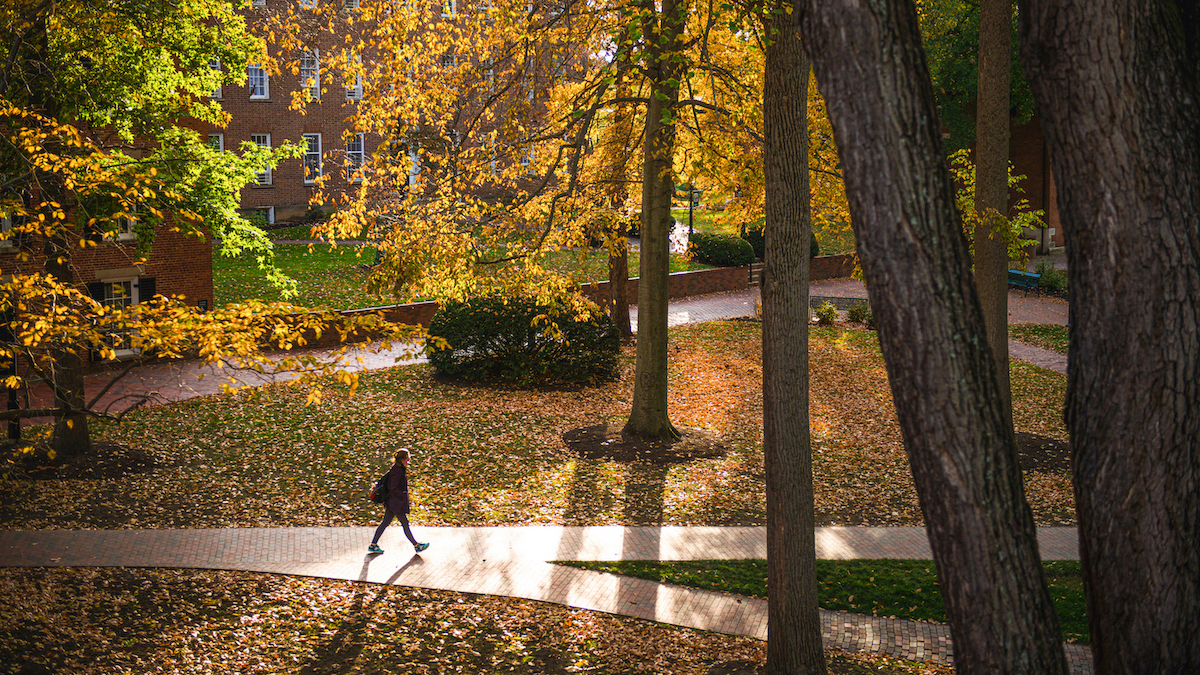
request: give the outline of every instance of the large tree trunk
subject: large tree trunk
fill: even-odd
[[[764,23],[765,33],[775,38],[766,48],[763,93],[765,201],[765,270],[763,286],[763,411],[769,600],[768,617],[767,674],[772,675],[825,674],[817,592],[814,526],[814,507],[808,397],[809,248],[811,235],[807,123],[808,65],[793,16],[778,6]]]
[[[629,419],[623,432],[648,438],[679,438],[679,433],[669,419],[667,404],[667,350],[670,211],[674,188],[673,158],[675,145],[674,106],[678,101],[678,91],[682,68],[672,55],[682,52],[681,41],[686,22],[686,2],[663,0],[661,13],[655,13],[653,2],[643,7],[645,36],[648,54],[646,64],[651,80],[651,94],[647,108],[644,146],[641,238],[638,298],[638,329],[634,395]]]
[[[1052,161],[1068,255],[1072,326],[1069,356],[1067,413],[1092,648],[1098,673],[1200,673],[1200,9],[1195,2],[1158,2],[1039,0],[1021,5],[1022,58],[1034,92]]]
[[[992,215],[1005,216],[1008,211],[1008,166],[1010,131],[1010,90],[1012,15],[1012,0],[980,0],[979,58],[977,97],[975,162],[976,166],[975,205],[981,221],[974,233],[974,266],[976,286],[983,312],[988,342],[992,350],[1001,394],[1004,398],[1006,415],[1011,418],[1011,389],[1009,379],[1007,317],[1008,283],[1008,248],[1006,238],[992,235]]]
[[[1004,411],[992,355],[984,339],[984,322],[971,275],[969,255],[954,202],[954,191],[940,139],[940,127],[912,0],[832,3],[806,0],[801,5],[804,41],[828,106],[842,160],[860,260],[869,292],[901,427],[938,571],[954,642],[957,673],[1066,673],[1057,618],[1044,579],[1031,512],[1025,500],[1014,435]]]

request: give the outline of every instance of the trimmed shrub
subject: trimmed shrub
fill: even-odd
[[[1059,292],[1067,292],[1067,276],[1063,271],[1055,267],[1053,264],[1043,260],[1038,262],[1035,272],[1041,276],[1038,283],[1041,289]]]
[[[817,308],[815,313],[818,319],[818,325],[832,326],[837,318],[837,310],[834,304],[826,300]]]
[[[859,323],[869,328],[874,328],[874,323],[873,314],[869,308],[869,305],[865,302],[857,302],[850,307],[848,311],[848,320],[855,323]]]
[[[474,381],[493,380],[525,386],[561,381],[579,384],[615,375],[620,346],[619,332],[609,317],[595,308],[590,319],[581,319],[563,303],[540,304],[531,298],[504,298],[493,296],[443,304],[430,322],[429,331],[431,337],[444,339],[448,347],[439,349],[432,346],[428,348],[430,362],[439,373],[452,378]]]
[[[750,244],[743,239],[729,235],[706,234],[695,231],[690,238],[689,251],[695,259],[702,263],[722,267],[735,267],[749,265],[754,261],[754,252]]]
[[[764,229],[765,219],[761,218],[746,226],[745,230],[745,234],[741,237],[751,244],[756,258],[761,259],[765,259],[765,242]],[[816,257],[820,255],[820,247],[815,232],[811,232],[810,237],[810,258]]]

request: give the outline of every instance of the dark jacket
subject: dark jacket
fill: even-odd
[[[387,508],[393,512],[406,514],[410,512],[410,502],[408,488],[406,467],[400,463],[395,463],[388,473],[388,492]]]

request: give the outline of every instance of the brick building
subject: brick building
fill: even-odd
[[[272,55],[280,61],[281,74],[273,74],[253,63],[248,69],[246,85],[227,84],[213,92],[212,98],[232,117],[225,128],[206,128],[211,144],[223,150],[237,150],[243,142],[275,148],[288,141],[300,145],[304,152],[302,157],[283,161],[273,170],[264,171],[255,182],[242,190],[241,203],[245,215],[260,214],[268,223],[303,218],[317,189],[317,178],[325,177],[325,191],[334,194],[344,191],[352,182],[352,168],[362,163],[375,146],[364,134],[350,132],[349,122],[363,93],[361,78],[355,83],[333,82],[323,63],[322,52],[336,42],[333,35],[326,34],[298,58],[279,54],[276,45],[269,45]],[[244,13],[250,25],[263,25],[274,12],[295,4],[294,0],[253,0]],[[307,85],[313,94],[303,113],[290,109],[294,94]],[[351,1],[345,11],[351,11],[359,3]]]

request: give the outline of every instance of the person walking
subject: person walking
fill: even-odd
[[[371,544],[368,549],[368,553],[375,554],[382,553],[383,549],[377,544],[383,533],[393,519],[398,517],[405,535],[413,545],[416,552],[420,553],[429,547],[429,543],[418,543],[411,531],[408,516],[410,509],[410,501],[408,491],[407,466],[412,458],[407,448],[398,448],[393,455],[394,463],[387,475],[388,497],[385,503],[385,512],[381,524],[377,527]]]

